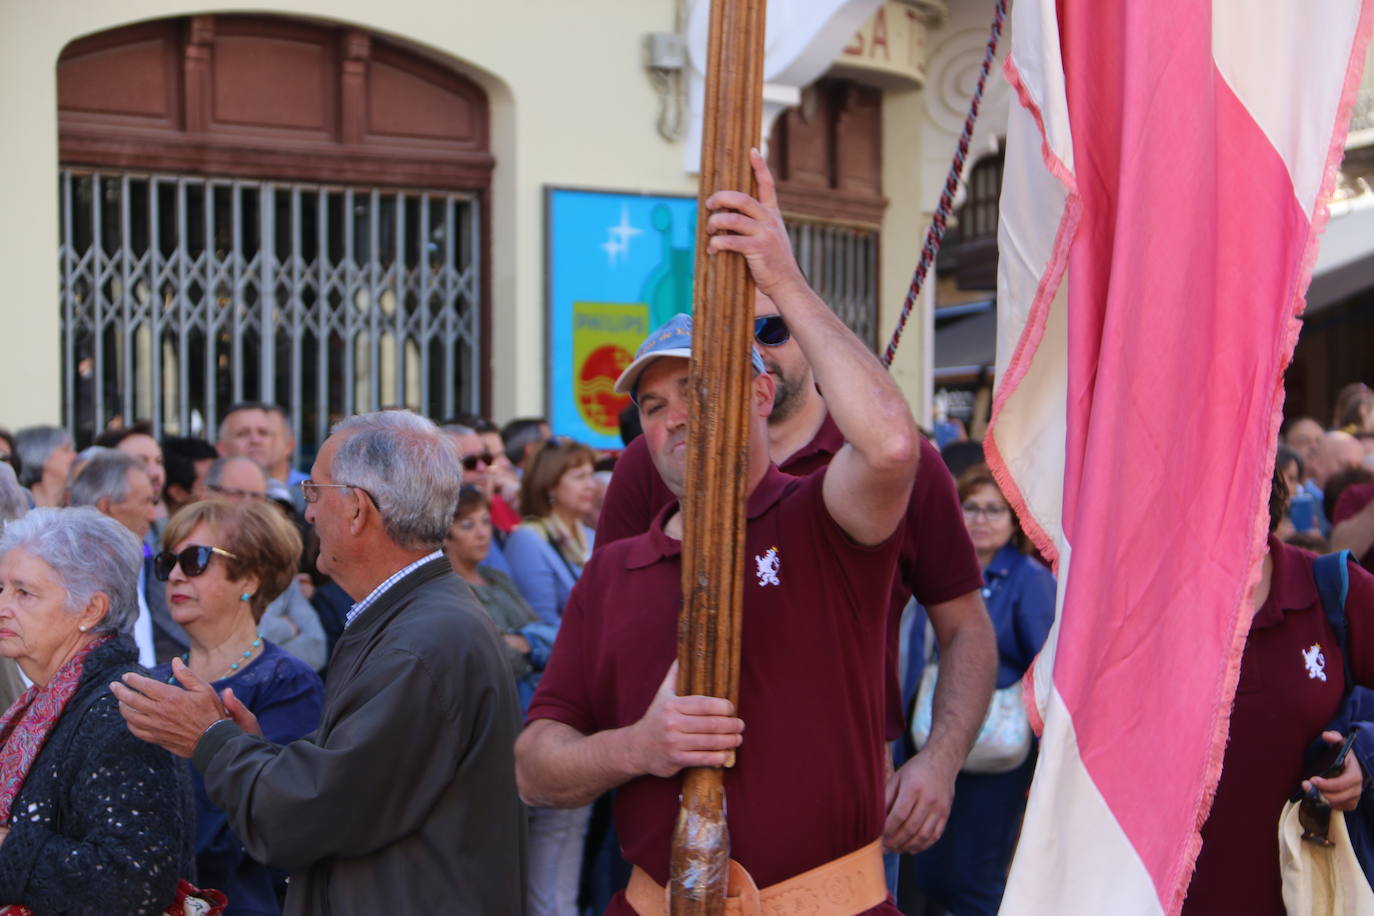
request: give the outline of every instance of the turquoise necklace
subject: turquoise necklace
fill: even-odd
[[[237,660],[230,665],[227,672],[214,680],[225,679],[237,673],[242,666],[253,657],[254,653],[262,646],[262,636],[259,630],[255,638],[248,648],[242,654],[242,661]],[[189,667],[189,651],[181,655],[182,662]],[[175,675],[168,675],[167,683],[176,683]]]

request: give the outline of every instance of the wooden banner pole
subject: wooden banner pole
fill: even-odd
[[[683,502],[682,605],[678,636],[679,693],[724,697],[738,704],[742,603],[745,568],[745,514],[754,286],[742,256],[731,252],[708,257],[705,227],[708,214],[699,202],[696,245],[693,350],[690,369],[689,437]],[[710,23],[699,198],[702,203],[718,189],[743,190],[757,194],[748,156],[749,148],[760,146],[766,0],[712,0]],[[700,768],[684,772],[681,809],[673,841],[669,889],[671,916],[720,916],[724,911],[730,853],[722,769]]]

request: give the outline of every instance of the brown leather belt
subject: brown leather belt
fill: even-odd
[[[809,916],[855,916],[883,903],[888,896],[880,839],[861,849],[760,890],[746,870],[732,859],[725,913],[729,916],[783,916],[805,913]],[[626,900],[639,916],[668,916],[668,890],[637,866],[633,869],[626,893]]]

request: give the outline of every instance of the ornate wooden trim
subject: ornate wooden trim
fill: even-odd
[[[482,88],[454,71],[361,30],[264,15],[199,15],[140,23],[80,39],[66,47],[58,60],[59,156],[65,166],[145,174],[166,173],[240,179],[471,193],[477,200],[479,344],[478,351],[481,409],[490,411],[492,391],[491,156],[488,101]]]
[[[889,202],[886,197],[876,197],[833,189],[791,186],[779,187],[779,203],[784,213],[790,217],[824,221],[880,230],[884,213]]]
[[[184,85],[185,96],[183,120],[187,134],[202,134],[208,129],[208,115],[211,105],[210,99],[211,83],[210,65],[211,45],[213,41],[213,16],[195,16],[189,21],[183,59]]]
[[[484,91],[461,76],[360,31],[267,17],[202,15],[125,27],[72,43],[59,58],[59,156],[67,164],[278,179],[470,190],[488,188],[494,161],[489,151],[489,115]],[[234,76],[249,58],[296,85],[280,98],[272,97],[262,75],[243,81]],[[149,61],[159,53],[167,62],[166,73],[149,71]],[[162,94],[144,98],[140,91],[150,86]]]
[[[769,147],[770,164],[778,180],[779,201],[784,213],[802,219],[817,220],[879,229],[888,201],[882,194],[882,141],[881,92],[846,80],[826,78],[805,89],[802,105],[788,111],[776,121]]]
[[[472,190],[488,187],[495,159],[485,152],[453,157],[448,160],[406,158],[400,155],[361,155],[344,150],[276,149],[246,145],[172,143],[152,151],[146,140],[123,140],[112,137],[92,137],[63,135],[59,143],[59,157],[64,164],[149,172],[168,172],[316,182],[327,184],[361,184],[441,190]]]
[[[346,144],[361,144],[365,142],[366,130],[366,120],[368,61],[370,57],[372,42],[366,34],[354,29],[344,34],[342,41],[344,51],[341,66],[341,92],[340,97],[342,113],[341,124],[342,141]]]

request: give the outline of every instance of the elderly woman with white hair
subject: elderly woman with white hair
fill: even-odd
[[[15,659],[32,685],[0,719],[0,904],[12,905],[4,913],[159,914],[177,899],[194,867],[191,797],[184,766],[168,752],[132,736],[107,685],[129,671],[139,671],[136,648],[129,633],[137,612],[136,585],[141,554],[137,539],[122,526],[92,509],[37,509],[6,525],[0,539],[0,655]]]

